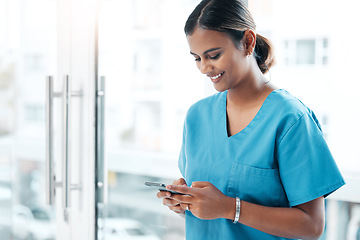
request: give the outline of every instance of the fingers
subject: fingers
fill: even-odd
[[[189,204],[181,204],[177,201],[172,199],[165,198],[164,200],[163,198],[163,204],[168,207],[169,207],[169,209],[177,213],[181,213],[185,212],[186,209],[187,211],[187,205]]]
[[[191,196],[188,196],[177,194],[172,193],[164,191],[160,191],[156,194],[159,199],[163,199],[163,205],[167,206],[169,209],[177,213],[184,213],[188,208],[189,204],[185,202],[189,202],[189,197]],[[179,178],[172,183],[172,185],[167,185],[172,187],[173,186],[184,187],[188,187],[184,178]]]
[[[184,208],[180,205],[177,205],[175,206],[169,207],[169,209],[177,213],[183,213],[187,210]]]
[[[157,197],[160,198],[164,198],[169,197],[167,198],[171,197],[171,193],[165,191],[161,191],[157,193]],[[185,179],[184,178],[180,178],[176,180],[173,183],[173,185],[178,185],[187,186],[186,183]]]
[[[162,198],[170,198],[172,194],[170,192],[164,191],[160,191],[157,193],[157,197],[161,199]]]
[[[193,189],[190,187],[178,185],[168,185],[166,188],[169,190],[171,190],[181,193],[188,195],[193,195],[194,193]]]
[[[180,205],[182,209],[184,209],[190,211],[190,204],[181,203]]]
[[[191,197],[190,195],[184,195],[172,193],[165,191],[160,191],[157,193],[157,197],[160,199],[164,199],[163,200],[164,205],[169,206],[176,205],[182,203],[190,203]],[[168,200],[172,200],[170,204]]]
[[[170,207],[172,207],[180,205],[180,204],[177,200],[166,198],[164,198],[163,201],[163,205]]]
[[[193,188],[203,188],[211,186],[213,186],[210,182],[206,182],[198,181],[192,183],[191,187],[176,185],[169,185],[168,184],[167,189],[182,193],[188,195],[196,195],[197,192],[199,192],[195,189]]]
[[[171,199],[175,201],[179,204],[183,203],[187,204],[191,204],[193,201],[193,197],[189,195],[172,194],[172,196],[168,199]]]

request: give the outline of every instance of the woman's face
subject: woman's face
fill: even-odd
[[[197,27],[194,32],[190,35],[187,38],[190,49],[190,53],[195,57],[196,64],[200,71],[208,76],[213,83],[216,90],[221,92],[226,90],[235,88],[244,81],[249,73],[250,67],[250,62],[246,52],[241,48],[237,48],[230,37],[224,33],[210,30],[205,30]]]

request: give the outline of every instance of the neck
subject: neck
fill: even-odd
[[[237,105],[238,106],[245,106],[254,103],[254,101],[258,101],[265,92],[270,92],[276,88],[269,83],[269,81],[265,77],[257,66],[256,62],[254,59],[256,66],[252,67],[250,73],[246,76],[246,80],[241,82],[241,84],[230,89],[228,91],[227,97],[228,103]]]

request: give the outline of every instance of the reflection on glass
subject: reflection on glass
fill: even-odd
[[[13,226],[12,228],[13,232],[13,236],[17,239],[55,239],[55,225],[52,210],[47,208],[39,208],[39,207],[31,209],[23,205],[15,205],[13,208],[13,217],[12,215],[13,222]]]

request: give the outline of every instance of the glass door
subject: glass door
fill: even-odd
[[[168,184],[182,176],[176,167],[182,139],[182,131],[185,114],[190,105],[199,99],[213,93],[213,86],[198,71],[190,54],[183,28],[187,17],[198,2],[194,0],[122,0],[100,0],[99,21],[99,74],[105,78],[104,142],[103,155],[105,163],[98,166],[99,176],[104,176],[105,188],[99,188],[97,205],[98,217],[98,239],[134,239],[138,236],[149,237],[146,239],[184,239],[184,219],[168,210],[156,196],[156,191],[145,186],[144,181],[162,182]]]
[[[94,197],[95,153],[95,126],[96,42],[95,28],[96,0],[0,0],[0,239],[5,240],[56,239],[61,240],[84,239],[88,240],[95,239]]]
[[[52,0],[0,0],[0,7],[0,239],[55,239],[56,229],[54,208],[45,204],[45,171],[46,167],[45,160],[46,145],[45,136],[45,75],[56,71],[57,55],[56,47],[57,43],[57,2]]]
[[[47,78],[47,92],[48,96],[47,115],[48,146],[47,165],[47,177],[48,183],[47,195],[48,203],[56,207],[57,239],[72,240],[88,240],[95,239],[95,199],[94,195],[95,185],[95,119],[96,77],[97,73],[96,60],[96,0],[63,0],[58,2],[58,23],[57,27],[58,37],[57,49],[58,53],[57,70],[52,80],[51,76]]]

